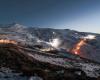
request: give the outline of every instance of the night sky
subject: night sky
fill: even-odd
[[[0,24],[7,24],[11,23],[16,22],[23,25],[37,27],[48,27],[53,28],[68,29],[72,29],[80,31],[91,32],[100,33],[100,0],[0,0]]]

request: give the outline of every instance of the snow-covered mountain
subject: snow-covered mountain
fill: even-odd
[[[80,50],[80,54],[77,55],[81,55],[79,56],[90,59],[96,61],[100,62],[100,36],[99,34],[91,33],[80,32],[72,30],[66,29],[57,29],[45,28],[41,28],[27,27],[19,24],[13,23],[14,24],[0,25],[0,39],[6,39],[17,40],[15,41],[19,42],[24,45],[31,45],[29,46],[38,45],[36,44],[41,45],[46,47],[50,47],[50,42],[53,42],[53,39],[59,39],[59,45],[55,45],[57,41],[54,41],[55,44],[53,44],[54,48],[56,46],[58,48],[67,49],[65,50],[70,51],[77,43],[81,38],[86,36],[89,35],[94,35],[96,36],[95,39],[87,41],[86,44],[87,45],[82,46]]]
[[[61,80],[65,79],[72,80],[89,80],[93,79],[92,76],[95,79],[100,76],[100,36],[99,34],[91,33],[80,32],[72,30],[66,29],[57,29],[45,28],[41,28],[27,27],[19,24],[13,23],[14,24],[0,25],[0,80],[28,80],[29,78],[32,79],[34,75],[34,73],[36,73],[45,80]],[[73,79],[69,79],[69,77],[71,78]],[[41,75],[39,74],[42,73]],[[51,79],[54,78],[56,79]]]

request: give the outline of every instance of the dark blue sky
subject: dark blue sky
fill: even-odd
[[[42,27],[60,28],[65,28],[74,29],[79,31],[83,31],[96,32],[96,33],[98,32],[100,33],[100,0],[0,0],[0,24],[6,24],[16,22],[27,26]]]

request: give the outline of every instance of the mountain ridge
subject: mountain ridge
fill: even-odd
[[[17,23],[18,24],[14,23],[13,24],[9,24],[9,26],[6,25],[5,28],[2,28],[0,25],[0,33],[1,31],[0,35],[1,34],[0,38],[3,39],[1,38],[5,39],[9,39],[14,40],[23,44],[24,45],[28,45],[32,46],[37,45],[41,45],[45,47],[50,47],[50,46],[53,41],[53,39],[59,39],[59,45],[55,45],[58,46],[60,48],[68,50],[68,51],[72,49],[74,45],[76,45],[79,40],[84,38],[85,37],[89,35],[93,35],[97,37],[93,40],[91,40],[85,43],[88,45],[82,47],[81,50],[82,48],[82,52],[86,51],[85,52],[86,57],[87,55],[87,57],[84,58],[87,58],[92,59],[96,61],[100,61],[100,57],[99,52],[100,48],[100,44],[99,39],[100,41],[100,36],[99,34],[91,33],[79,32],[67,29],[58,29],[44,28],[40,28],[26,27]],[[79,56],[83,57],[85,56],[81,56],[85,54],[82,53],[79,53],[82,54]],[[5,34],[5,36],[2,36],[2,34]],[[49,42],[49,46],[48,44]],[[95,53],[95,55],[93,54]],[[93,56],[94,55],[94,58]]]

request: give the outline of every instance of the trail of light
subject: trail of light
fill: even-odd
[[[80,54],[80,50],[83,45],[85,45],[87,40],[90,40],[95,39],[96,36],[94,35],[88,35],[84,37],[82,37],[82,38],[75,46],[72,50],[72,54],[73,53],[77,55]]]
[[[0,44],[7,44],[12,43],[13,44],[17,44],[17,42],[12,40],[5,40],[1,39],[0,42]]]
[[[86,39],[81,39],[75,46],[72,50],[72,54],[73,53],[77,55],[80,53],[80,49],[85,43]]]

